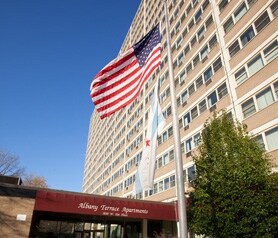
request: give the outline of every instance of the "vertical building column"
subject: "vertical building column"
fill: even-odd
[[[236,87],[234,80],[233,82],[233,77],[231,73],[231,68],[229,62],[230,56],[229,58],[229,53],[224,40],[225,33],[223,28],[221,25],[219,14],[220,14],[219,9],[217,5],[215,0],[211,0],[211,4],[213,17],[215,21],[216,28],[216,32],[219,43],[221,55],[223,60],[223,65],[226,77],[227,77],[227,82],[230,94],[230,96],[232,104],[232,110],[234,114],[234,116],[237,120],[242,121],[242,117],[240,111],[240,109],[237,104],[237,100]]]

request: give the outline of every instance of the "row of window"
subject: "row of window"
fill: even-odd
[[[182,153],[186,153],[186,154],[190,152],[195,148],[197,148],[201,142],[201,132],[199,132],[197,133],[191,137],[187,139],[181,143],[181,149]]]
[[[268,24],[271,20],[269,16],[267,9],[266,11],[264,11],[252,25],[247,28],[243,34],[230,45],[228,49],[229,50],[230,58],[238,52],[252,39]]]
[[[126,153],[129,157],[129,155],[132,151],[132,150],[136,148],[136,150],[139,146],[141,142],[142,144],[143,138],[143,134],[140,135],[128,146],[126,150]]]
[[[221,0],[218,6],[219,7],[219,11],[222,12],[226,6],[227,6],[230,1],[231,0]],[[257,0],[247,0],[248,5],[250,6],[254,4]]]
[[[228,92],[226,82],[222,83],[217,89],[210,93],[207,97],[202,100],[195,106],[189,111],[184,114],[179,120],[179,127],[182,128],[182,127],[187,128],[192,121],[193,120],[199,115],[209,108],[211,109],[217,102],[218,101],[226,95],[228,94]]]
[[[246,64],[237,71],[234,75],[236,82],[238,85],[244,82],[245,81],[261,69],[267,64],[269,63],[276,58],[277,58],[278,54],[278,42],[276,38],[271,44],[267,46],[264,50],[257,55]]]
[[[157,159],[156,160],[155,168],[157,169],[162,167],[166,165],[170,162],[174,160],[174,151],[173,149],[171,150],[170,151],[165,153]]]
[[[262,148],[268,151],[272,151],[273,150],[278,149],[278,128],[277,126],[255,137],[254,139],[261,147]]]
[[[210,50],[211,51],[217,43],[217,39],[216,35],[214,35],[202,49],[197,53],[192,62],[190,62],[186,67],[188,72],[192,70],[192,64],[195,67],[200,60],[203,61],[205,60]],[[173,68],[175,69],[179,66],[181,66],[185,59],[186,54],[189,53],[189,52],[197,41],[197,39],[195,35],[190,42],[184,47],[182,53],[181,51],[175,60],[174,60],[173,64]],[[190,68],[190,70],[187,69]]]
[[[123,126],[116,136],[115,136],[113,141],[114,141],[115,144],[120,138],[124,133],[125,135],[126,126]]]
[[[246,1],[242,2],[236,10],[232,13],[231,17],[228,18],[223,25],[223,26],[225,33],[229,32],[232,28],[243,16],[250,8],[254,3],[256,1],[252,1],[248,0],[246,4]]]
[[[157,141],[158,145],[159,145],[167,141],[173,134],[173,128],[172,126],[170,127],[165,131],[161,134],[163,135],[158,136]]]
[[[143,118],[140,118],[140,120],[138,120],[131,130],[127,133],[127,141],[129,141],[132,136],[136,134],[139,130],[143,123]]]
[[[184,89],[181,94],[178,98],[177,100],[177,104],[179,107],[182,103],[184,105],[187,101],[190,95],[191,95],[196,91],[204,84],[205,84],[209,83],[212,77],[222,66],[222,62],[221,57],[219,57],[200,75],[197,78],[189,87]],[[185,79],[185,71],[183,70],[178,76],[175,81],[175,84],[183,84],[183,83]]]
[[[252,97],[250,98],[241,105],[242,109],[243,117],[246,118],[263,109],[269,105],[273,103],[278,100],[278,81],[276,81],[276,82],[264,89]]]
[[[170,19],[170,26],[178,16],[178,14],[181,16],[179,20],[175,21],[176,23],[174,28],[171,32],[171,38],[179,32],[180,28],[180,27],[185,20],[188,15],[192,9],[192,6],[190,2],[189,5],[186,10],[181,15],[178,10],[177,8],[173,15]],[[202,5],[196,12],[192,19],[187,22],[189,22],[187,26],[186,27],[188,31],[195,25],[193,24],[197,24],[201,18],[201,17],[203,13],[207,7],[209,3],[209,0],[206,0]]]
[[[113,155],[116,155],[118,152],[119,151],[125,146],[125,142],[126,142],[125,138],[121,140],[119,144],[115,147],[114,146]],[[107,151],[108,153],[110,150],[110,148],[108,148]]]
[[[176,182],[175,177],[177,176],[173,175],[169,175],[171,176],[164,178],[161,180],[155,183],[153,189],[145,191],[145,197],[146,197],[162,192],[174,187],[175,187]],[[183,178],[185,182],[190,182],[194,180],[196,175],[196,172],[195,165],[193,165],[183,170]]]
[[[126,164],[125,165],[125,171],[129,171],[130,168],[134,166],[138,166],[142,158],[142,151],[138,153],[132,158],[133,159],[128,160]]]

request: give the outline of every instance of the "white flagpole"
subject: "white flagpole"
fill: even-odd
[[[179,238],[188,238],[187,223],[186,207],[185,198],[185,194],[183,174],[183,165],[181,153],[180,134],[177,113],[177,106],[175,88],[174,76],[172,58],[170,42],[169,23],[168,17],[167,0],[164,0],[164,8],[165,16],[166,32],[167,50],[168,56],[169,72],[170,86],[171,100],[173,124],[174,148],[175,154],[176,176],[177,195],[178,205],[179,229]]]

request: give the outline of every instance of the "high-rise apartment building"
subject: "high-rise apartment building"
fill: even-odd
[[[234,118],[248,125],[248,130],[273,158],[273,167],[278,167],[278,40],[278,0],[167,0],[169,21],[177,106],[182,153],[183,166],[186,190],[188,182],[194,178],[195,169],[192,159],[192,154],[201,141],[201,133],[205,120],[211,116],[213,112],[225,108]],[[158,138],[155,176],[153,189],[136,195],[136,197],[148,200],[167,201],[176,199],[176,183],[172,113],[170,94],[167,49],[164,10],[162,0],[142,1],[140,5],[121,48],[122,52],[139,40],[161,20],[162,48],[162,64],[144,86],[138,98],[132,104],[106,119],[100,120],[97,112],[93,112],[90,123],[83,183],[83,192],[122,197],[132,197],[136,171],[142,155],[143,143],[145,139],[151,96],[154,90],[155,83],[159,80],[160,90],[160,103],[166,119],[166,124],[162,133]]]

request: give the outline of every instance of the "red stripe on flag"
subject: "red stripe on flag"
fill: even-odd
[[[161,64],[159,60],[156,64],[152,64],[155,62],[159,59],[160,59],[160,55],[156,56],[157,57],[152,58],[156,51],[154,51],[148,61],[144,70],[141,75],[134,80],[127,86],[124,89],[129,89],[133,82],[135,84],[137,79],[139,78],[141,79],[137,81],[137,85],[136,86],[133,90],[129,91],[125,90],[128,91],[122,96],[110,103],[105,104],[104,106],[100,107],[97,106],[100,102],[101,101],[95,102],[95,104],[98,112],[102,112],[120,103],[126,98],[135,92],[134,96],[130,99],[124,103],[119,105],[116,109],[112,110],[114,112],[121,109],[122,108],[129,104],[131,100],[135,100],[141,90],[142,87],[144,83],[149,77],[155,69],[157,67]],[[122,90],[124,92],[123,88],[105,97],[106,101],[114,97],[112,96],[118,95]],[[110,112],[104,115],[110,116]],[[102,114],[101,118],[107,117],[103,115]]]

